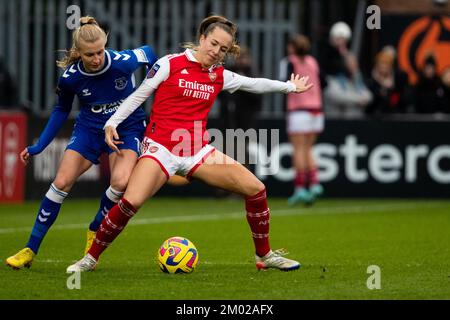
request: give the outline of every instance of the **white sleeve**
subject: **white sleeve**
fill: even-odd
[[[150,71],[148,72],[146,77],[139,87],[130,95],[129,95],[105,124],[103,128],[110,126],[115,128],[121,123],[143,103],[158,87],[160,84],[168,78],[170,71],[170,64],[167,55],[157,61],[152,67]]]
[[[280,92],[285,93],[294,92],[296,88],[295,84],[289,81],[285,82],[263,78],[251,78],[243,76],[225,69],[223,74],[224,78],[224,85],[222,90],[226,90],[233,94],[236,90],[240,90],[247,91],[253,93],[257,93]]]

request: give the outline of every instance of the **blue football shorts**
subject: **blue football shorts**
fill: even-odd
[[[72,135],[66,149],[74,150],[79,153],[85,158],[95,164],[99,164],[99,159],[102,153],[106,153],[110,154],[114,151],[108,146],[104,140],[104,131],[92,132],[87,128],[79,125],[75,125]],[[124,143],[117,145],[120,150],[126,149],[130,149],[136,152],[139,157],[140,153],[140,144],[146,127],[142,124],[133,126],[132,128],[122,128],[118,130],[119,138]]]

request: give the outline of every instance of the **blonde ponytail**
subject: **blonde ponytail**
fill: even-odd
[[[72,34],[72,47],[68,50],[61,50],[66,53],[64,57],[60,60],[56,61],[57,66],[65,70],[67,67],[80,59],[79,48],[80,41],[92,43],[100,39],[104,39],[106,44],[107,38],[107,33],[102,29],[94,18],[90,16],[85,16],[80,18],[80,26],[75,29]]]

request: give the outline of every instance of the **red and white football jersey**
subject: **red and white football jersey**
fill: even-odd
[[[190,51],[181,54],[173,55],[161,60],[161,64],[153,77],[159,76],[164,78],[155,91],[152,111],[145,135],[169,149],[173,153],[180,156],[191,156],[197,153],[209,140],[206,131],[207,117],[217,96],[223,88],[223,66],[213,66],[208,69],[202,68],[200,64],[189,56]]]
[[[178,156],[191,156],[197,153],[209,140],[206,128],[208,115],[217,96],[222,89],[231,92],[238,90],[243,90],[255,93],[276,92],[293,92],[297,88],[293,83],[261,78],[248,78],[224,69],[223,65],[214,65],[207,69],[202,67],[189,48],[184,53],[168,55],[160,59],[155,63],[138,89],[126,99],[105,125],[116,127],[155,91],[155,96],[149,123],[145,135],[165,147],[174,154]]]

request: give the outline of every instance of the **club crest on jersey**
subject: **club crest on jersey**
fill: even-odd
[[[124,77],[119,78],[114,80],[115,82],[115,88],[118,90],[123,90],[126,86],[128,82],[126,78]]]
[[[90,96],[92,94],[89,90],[88,88],[82,90],[82,95],[85,96]]]
[[[217,77],[217,74],[215,72],[211,72],[208,74],[211,81],[214,82]]]
[[[141,154],[144,154],[148,152],[153,153],[157,152],[159,150],[158,146],[154,145],[153,145],[151,141],[147,139],[144,139],[141,143],[140,150],[141,148]]]
[[[154,153],[158,151],[159,148],[156,146],[150,146],[149,151],[150,153]]]
[[[159,65],[155,63],[152,67],[151,69],[147,74],[146,78],[153,78],[159,69],[160,67]]]

